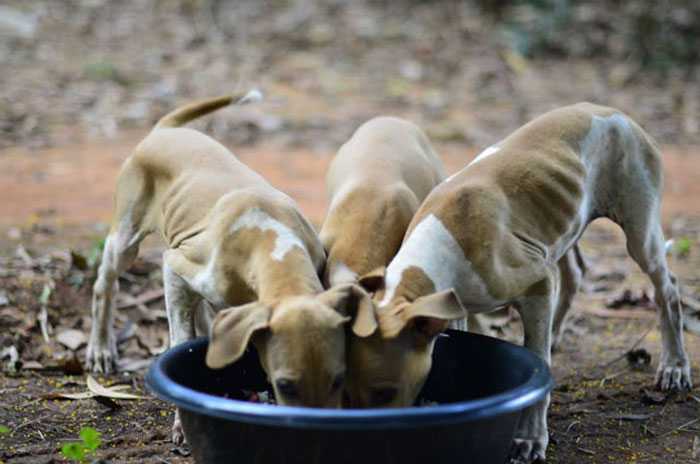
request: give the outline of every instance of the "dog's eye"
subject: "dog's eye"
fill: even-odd
[[[382,406],[387,404],[393,401],[396,396],[398,392],[396,388],[390,387],[372,388],[370,401],[373,406]]]
[[[341,375],[336,376],[331,387],[331,391],[334,393],[338,391],[343,385],[345,380],[345,376],[343,374],[339,374]]]
[[[286,379],[280,379],[276,381],[276,387],[278,392],[282,395],[288,398],[298,398],[298,390],[296,384],[292,380]]]

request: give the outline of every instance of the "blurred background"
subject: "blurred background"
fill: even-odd
[[[571,102],[590,100],[616,106],[632,115],[662,142],[698,142],[700,109],[697,69],[700,58],[700,3],[692,0],[642,1],[503,0],[442,1],[190,0],[124,1],[3,0],[0,10],[0,145],[36,147],[65,143],[83,137],[113,137],[126,128],[147,128],[165,111],[191,98],[216,95],[255,85],[267,91],[270,106],[264,111],[246,110],[245,116],[218,118],[209,123],[216,136],[240,143],[277,139],[288,145],[324,150],[336,148],[359,123],[378,113],[399,113],[416,120],[437,140],[457,141],[478,146],[489,144],[543,111]]]
[[[549,109],[583,100],[619,107],[638,121],[662,144],[685,146],[700,143],[700,87],[697,78],[700,55],[700,3],[691,0],[645,1],[495,0],[450,1],[192,0],[124,1],[3,0],[0,8],[0,157],[9,198],[34,198],[33,202],[11,203],[0,209],[0,224],[71,224],[109,221],[111,185],[121,160],[160,116],[185,101],[259,86],[267,96],[266,103],[217,113],[195,124],[246,157],[255,146],[254,167],[269,171],[273,181],[288,182],[315,222],[322,220],[323,184],[311,192],[293,179],[321,180],[328,159],[360,123],[379,114],[393,114],[418,122],[455,168],[463,165],[474,152],[497,141],[528,120]],[[71,199],[76,184],[84,186],[80,199]],[[53,159],[61,165],[51,171]]]

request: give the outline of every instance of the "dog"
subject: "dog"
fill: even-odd
[[[408,121],[393,117],[376,117],[362,124],[345,144],[341,147],[330,165],[326,178],[327,190],[330,201],[329,211],[322,226],[319,236],[328,256],[323,281],[330,287],[356,282],[360,276],[389,263],[398,250],[407,228],[418,207],[431,190],[445,178],[443,165],[422,130]]]
[[[203,300],[217,312],[205,361],[210,368],[221,368],[236,361],[243,353],[250,342],[254,344],[280,404],[340,408],[345,375],[345,327],[360,306],[371,312],[371,297],[356,285],[346,285],[324,292],[320,277],[325,261],[325,253],[315,231],[292,200],[242,163],[226,148],[201,132],[181,127],[184,123],[232,103],[245,103],[259,99],[259,92],[253,91],[245,95],[226,96],[187,105],[163,117],[124,163],[118,178],[114,219],[107,238],[93,293],[92,312],[93,321],[87,351],[87,366],[95,372],[111,372],[115,366],[117,351],[112,325],[114,298],[118,291],[117,277],[137,256],[139,244],[150,232],[159,231],[168,246],[163,256],[163,277],[171,347],[195,337],[193,312]],[[185,440],[177,415],[173,428],[173,440],[178,444]]]
[[[474,161],[431,191],[414,217],[399,251],[384,272],[376,271],[359,281],[374,293],[376,329],[365,337],[353,336],[348,349],[348,393],[351,403],[361,406],[411,406],[429,373],[435,337],[454,319],[511,305],[519,311],[524,326],[525,346],[549,363],[554,318],[562,318],[569,305],[560,303],[570,297],[576,275],[574,247],[587,225],[597,217],[607,217],[620,225],[627,238],[627,250],[654,285],[662,339],[662,352],[656,376],[657,386],[663,390],[692,388],[689,360],[684,347],[681,308],[677,283],[667,266],[660,217],[662,169],[659,149],[650,136],[636,123],[618,110],[584,102],[545,113],[479,155]],[[510,454],[514,463],[544,460],[548,439],[546,415],[550,397],[523,412]]]

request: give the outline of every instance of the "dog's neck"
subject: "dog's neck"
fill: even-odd
[[[405,302],[411,302],[422,296],[428,295],[436,291],[436,287],[434,283],[426,273],[419,266],[410,266],[402,270],[396,281],[395,285],[390,285],[381,296],[379,307],[393,306],[393,303],[404,301]]]
[[[441,222],[433,214],[425,218],[412,230],[399,251],[387,268],[386,277],[386,289],[379,306],[384,306],[398,297],[403,297],[411,301],[421,296],[435,292],[449,289],[455,287],[456,273],[459,268],[459,261],[464,259],[462,250]]]
[[[286,253],[282,260],[275,259],[270,253],[261,252],[252,257],[251,273],[247,276],[248,284],[255,292],[260,301],[273,302],[289,296],[310,295],[319,293],[324,290],[311,259],[305,250],[297,248]]]

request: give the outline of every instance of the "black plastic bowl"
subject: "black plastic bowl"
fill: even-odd
[[[240,389],[258,391],[270,389],[253,349],[239,361],[223,370],[210,370],[205,365],[206,339],[193,340],[167,351],[154,362],[146,376],[146,384],[159,397],[180,407],[182,423],[196,461],[201,464],[339,464],[348,463],[369,464],[450,463],[503,464],[507,456],[518,419],[523,409],[543,399],[553,385],[549,369],[542,360],[526,349],[497,339],[469,333],[449,331],[436,342],[433,367],[420,398],[441,403],[435,406],[388,409],[337,410],[278,406],[228,399],[220,396]]]

